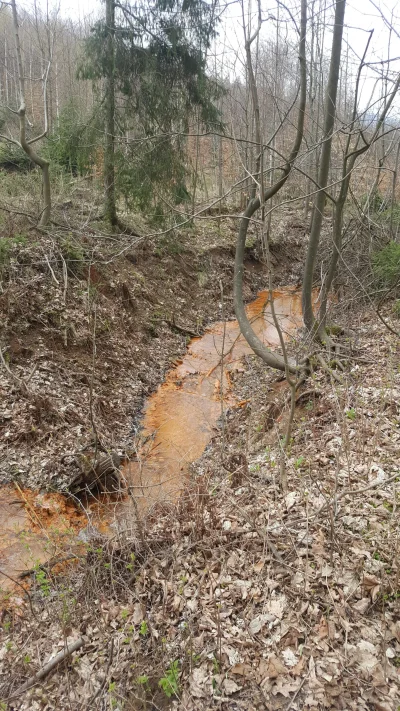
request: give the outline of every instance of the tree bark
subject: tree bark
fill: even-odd
[[[106,0],[107,57],[108,65],[108,75],[105,81],[105,134],[104,167],[105,209],[105,218],[114,228],[118,222],[117,218],[115,192],[115,49],[114,45],[115,35],[115,7],[114,0]]]
[[[326,92],[324,126],[318,181],[320,188],[315,201],[309,242],[304,271],[302,299],[304,323],[308,331],[315,334],[316,326],[312,303],[312,293],[315,263],[318,249],[322,225],[326,196],[325,189],[328,183],[333,132],[336,113],[336,108],[342,41],[345,6],[345,0],[336,0],[334,28],[329,75]]]

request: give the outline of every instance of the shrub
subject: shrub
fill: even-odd
[[[394,286],[400,279],[400,243],[391,241],[384,248],[373,255],[372,261],[373,271],[379,286],[389,288]]]
[[[46,156],[49,160],[74,176],[87,174],[92,168],[95,162],[97,147],[97,128],[96,117],[83,117],[81,111],[75,101],[71,100],[62,110],[55,127],[49,137],[45,150]]]
[[[168,698],[178,694],[179,690],[179,661],[175,660],[166,671],[164,676],[159,680],[159,685],[162,689]]]
[[[0,169],[9,172],[27,172],[35,168],[34,164],[23,150],[17,146],[11,143],[0,143]]]
[[[82,275],[85,264],[85,252],[81,246],[69,236],[66,236],[61,242],[60,247],[62,255],[65,261],[69,276],[78,278]]]

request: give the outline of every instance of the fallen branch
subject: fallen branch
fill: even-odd
[[[56,557],[52,558],[48,561],[38,565],[32,568],[21,571],[18,576],[19,579],[22,579],[34,574],[39,570],[50,571],[55,565],[61,564],[70,560],[80,559],[84,559],[86,557],[81,555],[75,554],[71,554],[63,557]]]
[[[51,659],[33,676],[28,679],[9,699],[19,696],[40,681],[46,677],[49,673],[69,656],[83,646],[84,642],[83,638],[80,638],[70,644],[66,644],[63,650],[62,650]]]

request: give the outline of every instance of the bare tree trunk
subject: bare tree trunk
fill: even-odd
[[[16,48],[18,73],[19,95],[19,107],[18,111],[20,131],[19,142],[12,141],[21,147],[33,162],[40,167],[42,172],[43,188],[43,200],[44,204],[39,223],[40,226],[46,226],[49,222],[51,210],[51,193],[49,169],[49,162],[38,155],[31,145],[46,136],[48,129],[47,106],[47,81],[51,63],[49,62],[43,78],[44,94],[44,105],[45,119],[44,132],[39,136],[33,139],[27,140],[26,135],[26,112],[25,89],[25,80],[22,59],[22,55],[19,32],[19,26],[17,9],[15,0],[11,0],[14,32]]]
[[[307,9],[306,0],[302,0],[301,9],[301,21],[299,47],[300,75],[300,95],[296,137],[289,157],[285,165],[281,169],[283,174],[274,185],[264,192],[263,185],[263,175],[259,182],[260,197],[251,198],[244,212],[240,222],[236,248],[234,278],[234,302],[235,312],[241,332],[254,352],[269,366],[284,371],[288,369],[293,373],[298,369],[293,362],[285,363],[285,358],[269,350],[256,335],[247,316],[243,300],[243,278],[245,245],[249,222],[254,213],[276,194],[285,184],[301,146],[303,136],[306,99],[306,54],[305,50],[306,42]],[[246,41],[246,53],[249,64],[249,79],[251,83],[251,92],[254,102],[255,116],[259,118],[258,100],[257,89],[252,68],[250,46],[257,35],[255,34]],[[262,158],[258,157],[256,164],[256,176],[262,174]],[[260,131],[256,124],[256,131],[259,136]],[[264,145],[259,152],[263,155]]]
[[[316,198],[304,271],[302,300],[303,304],[303,316],[306,328],[311,332],[315,332],[315,321],[312,303],[312,293],[315,264],[321,231],[326,197],[325,189],[328,183],[332,141],[336,111],[336,104],[340,64],[345,6],[345,0],[336,0],[335,19],[329,75],[326,94],[323,140],[318,178],[318,183],[320,188]]]
[[[106,116],[105,123],[104,173],[105,201],[105,218],[114,228],[118,223],[116,210],[115,187],[115,74],[115,49],[114,45],[115,33],[115,9],[114,0],[106,0],[107,57],[108,67],[108,73],[105,83],[105,112]]]

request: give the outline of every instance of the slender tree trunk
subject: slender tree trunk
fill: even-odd
[[[105,219],[114,227],[118,224],[116,209],[115,186],[115,49],[114,45],[115,35],[115,9],[114,0],[106,0],[107,57],[108,65],[108,75],[105,81],[105,133],[104,166],[105,208]]]
[[[320,189],[317,195],[314,209],[309,242],[304,271],[302,300],[303,304],[303,317],[306,328],[311,332],[315,332],[315,321],[312,303],[312,293],[315,264],[321,231],[326,197],[325,189],[328,183],[333,132],[336,112],[336,105],[342,43],[345,6],[345,0],[336,0],[335,17],[330,68],[326,94],[323,140],[318,178],[318,182]]]
[[[333,232],[333,249],[327,275],[322,289],[318,328],[321,341],[328,341],[325,325],[326,321],[327,306],[328,296],[336,273],[338,261],[342,250],[343,215],[352,173],[357,157],[368,150],[370,146],[378,137],[388,112],[396,96],[400,83],[400,74],[396,81],[379,119],[370,143],[365,143],[362,147],[358,148],[362,134],[358,136],[355,146],[351,151],[351,136],[354,129],[357,114],[358,92],[361,71],[372,34],[371,33],[360,67],[357,79],[352,121],[349,127],[349,134],[345,150],[339,195],[335,207],[335,214]]]

